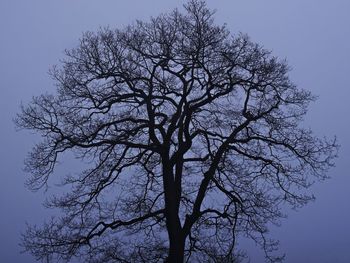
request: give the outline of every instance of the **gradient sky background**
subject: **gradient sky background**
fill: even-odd
[[[336,168],[332,169],[330,173],[331,179],[311,188],[317,200],[296,212],[286,208],[289,218],[282,221],[282,227],[271,227],[271,236],[281,240],[281,251],[287,254],[286,263],[350,263],[350,178],[348,169],[350,162],[350,80],[350,0],[222,0],[218,1],[210,0],[207,5],[213,9],[217,9],[216,23],[221,24],[225,23],[232,33],[242,32],[250,34],[252,40],[273,51],[275,55],[287,59],[293,70],[290,74],[291,79],[300,87],[310,90],[319,97],[316,103],[312,104],[304,124],[310,127],[320,136],[329,136],[337,135],[341,148]],[[29,254],[20,254],[18,245],[20,234],[25,228],[25,222],[41,224],[51,213],[40,206],[45,196],[43,192],[33,193],[24,187],[25,175],[22,171],[24,157],[38,137],[26,131],[16,132],[12,120],[18,111],[21,102],[28,102],[33,95],[54,91],[53,83],[47,73],[49,68],[64,58],[63,49],[75,47],[82,33],[87,30],[97,30],[100,26],[122,27],[137,19],[147,19],[177,7],[181,8],[184,1],[158,0],[130,0],[126,1],[116,0],[50,0],[0,0],[0,191],[0,263],[29,263],[36,262]],[[247,249],[252,263],[263,262],[262,254],[251,242],[241,241],[241,247]]]

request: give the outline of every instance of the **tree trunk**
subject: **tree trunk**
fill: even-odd
[[[166,224],[168,233],[169,241],[169,247],[168,256],[165,262],[168,263],[183,263],[184,259],[184,254],[185,238],[178,215],[177,207],[174,205],[168,204],[168,207],[166,209]]]
[[[183,263],[184,261],[184,251],[185,241],[180,232],[178,235],[171,238],[170,240],[170,244],[169,249],[168,256],[165,262],[168,263]]]
[[[168,256],[165,262],[168,263],[184,263],[184,256],[185,238],[179,217],[179,207],[181,192],[181,180],[175,183],[174,179],[173,168],[169,161],[169,149],[162,155],[163,167],[163,182],[164,186],[165,208],[166,225],[169,239],[169,247]]]

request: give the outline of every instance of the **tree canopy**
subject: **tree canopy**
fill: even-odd
[[[289,68],[286,62],[277,58],[243,34],[233,35],[223,26],[217,26],[213,20],[213,12],[202,2],[193,0],[185,5],[185,12],[175,11],[151,19],[147,22],[138,21],[123,29],[104,29],[83,34],[78,47],[67,51],[65,60],[50,71],[58,88],[55,94],[38,96],[22,109],[16,120],[17,126],[37,131],[43,138],[33,149],[26,160],[26,170],[32,174],[27,184],[32,190],[40,189],[48,183],[61,156],[69,152],[89,165],[80,173],[63,176],[63,193],[49,199],[46,206],[62,209],[62,216],[54,218],[40,227],[30,226],[23,238],[23,246],[37,258],[46,261],[79,257],[89,262],[235,262],[237,236],[244,236],[252,239],[263,248],[269,261],[278,261],[272,252],[278,244],[267,236],[269,224],[276,223],[283,215],[281,209],[286,203],[297,208],[313,198],[308,188],[315,181],[324,179],[328,168],[332,166],[337,147],[335,140],[319,139],[301,124],[309,103],[315,99],[310,92],[296,87],[288,77]]]

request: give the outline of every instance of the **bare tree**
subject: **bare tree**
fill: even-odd
[[[65,194],[52,197],[47,203],[48,207],[61,208],[63,216],[52,220],[41,227],[29,227],[23,238],[24,248],[42,261],[59,260],[68,261],[75,256],[83,258],[85,262],[235,262],[236,236],[245,236],[253,239],[265,250],[267,260],[273,262],[279,260],[272,253],[277,244],[266,236],[269,223],[277,223],[282,214],[281,207],[286,204],[296,207],[303,205],[313,197],[307,188],[315,181],[324,179],[336,153],[336,141],[316,138],[310,130],[303,128],[300,124],[309,104],[314,98],[309,92],[296,87],[288,78],[288,66],[244,35],[231,36],[226,28],[213,24],[213,14],[203,2],[194,0],[185,5],[185,14],[177,10],[152,19],[148,22],[138,22],[122,30],[101,29],[98,33],[85,33],[78,47],[66,52],[66,57],[61,66],[50,71],[57,84],[57,94],[37,96],[28,106],[23,107],[16,121],[18,126],[39,132],[44,140],[36,145],[26,160],[26,168],[32,175],[27,183],[31,189],[39,189],[46,185],[61,155],[72,151],[78,159],[89,163],[82,173],[64,176],[63,182]]]

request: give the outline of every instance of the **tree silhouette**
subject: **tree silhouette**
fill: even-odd
[[[272,252],[278,243],[266,237],[268,224],[276,223],[282,215],[281,208],[285,203],[297,208],[313,198],[307,188],[316,180],[324,179],[335,155],[337,146],[334,140],[317,139],[310,130],[303,128],[300,124],[309,104],[314,98],[309,92],[298,88],[288,79],[288,65],[242,34],[232,37],[226,28],[213,24],[213,13],[204,3],[194,0],[185,5],[185,12],[174,11],[143,22],[138,22],[122,30],[102,29],[96,33],[85,32],[78,47],[66,52],[66,58],[59,67],[54,67],[51,73],[57,84],[57,94],[37,96],[29,105],[23,107],[16,120],[18,127],[34,130],[42,135],[42,141],[36,145],[26,160],[26,168],[31,174],[28,184],[31,189],[39,189],[46,185],[61,155],[71,152],[88,166],[81,173],[65,176],[62,180],[65,193],[54,196],[47,202],[47,206],[61,209],[64,216],[55,218],[41,227],[29,226],[23,237],[23,247],[42,261],[69,260],[73,257],[83,258],[85,262],[235,262],[235,236],[245,236],[251,238],[265,249],[267,260],[277,261]]]

